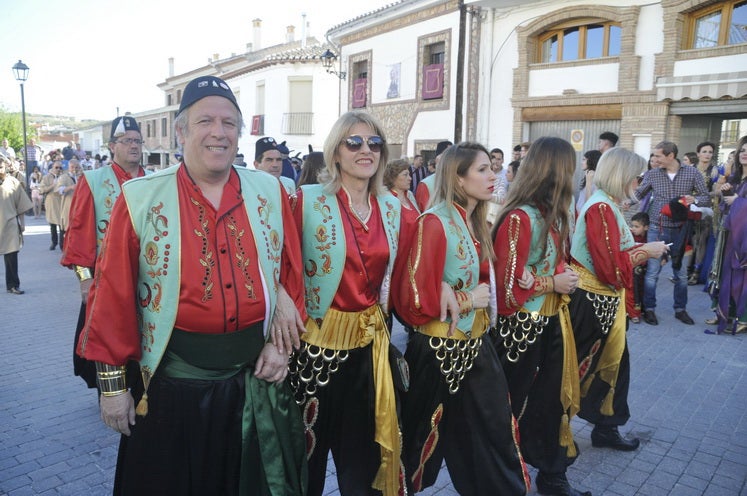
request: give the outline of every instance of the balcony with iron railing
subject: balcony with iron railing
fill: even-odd
[[[283,134],[292,135],[309,135],[313,134],[313,112],[299,112],[297,113],[287,113],[283,114],[282,129]]]

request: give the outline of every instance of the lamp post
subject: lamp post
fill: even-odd
[[[332,67],[333,63],[337,60],[337,57],[331,50],[327,49],[320,57],[323,66],[326,70],[327,73],[336,75],[339,79],[344,80],[346,79],[346,72],[341,71],[339,72],[335,71]]]
[[[24,154],[24,162],[26,170],[26,179],[27,189],[30,188],[30,169],[28,157],[27,142],[26,117],[25,112],[24,82],[28,79],[29,67],[26,65],[20,60],[12,67],[15,78],[20,83],[21,95],[22,111]]]

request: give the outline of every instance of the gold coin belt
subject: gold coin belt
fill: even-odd
[[[611,327],[615,320],[619,304],[620,298],[615,296],[605,296],[587,292],[586,295],[587,299],[592,303],[595,315],[600,323],[601,330],[604,335],[608,334]]]
[[[456,394],[465,375],[472,368],[482,343],[482,337],[464,340],[435,337],[431,336],[429,339],[429,347],[435,351],[435,356],[439,363],[440,371],[446,381],[450,394]]]
[[[349,356],[349,350],[336,350],[324,348],[306,343],[302,343],[300,350],[292,354],[289,363],[289,381],[294,393],[294,398],[298,405],[304,405],[309,397],[315,396],[318,388],[326,386],[329,382],[332,375],[338,371],[341,363],[345,362]]]
[[[508,316],[498,315],[496,328],[500,336],[503,340],[503,345],[506,351],[506,357],[510,362],[514,363],[518,362],[521,354],[527,351],[528,347],[534,343],[549,321],[549,317],[536,314],[534,316],[529,313],[520,311]]]

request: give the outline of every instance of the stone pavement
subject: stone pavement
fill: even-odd
[[[633,325],[629,331],[632,377],[630,400],[632,419],[622,430],[642,438],[641,447],[633,453],[622,453],[590,447],[590,426],[577,419],[572,423],[581,454],[567,474],[575,486],[593,491],[593,495],[710,495],[714,496],[747,495],[747,336],[712,336],[703,334],[703,320],[709,316],[708,300],[701,286],[691,287],[688,310],[696,321],[696,326],[686,326],[673,319],[671,288],[666,267],[659,282],[659,326]],[[95,393],[72,375],[72,340],[79,307],[78,285],[74,274],[58,265],[60,251],[50,252],[48,228],[42,220],[29,219],[25,247],[20,254],[20,276],[25,295],[17,296],[0,292],[0,337],[4,352],[0,360],[0,495],[111,495],[118,437],[100,422]],[[435,486],[420,494],[446,496],[457,494],[444,467]],[[337,494],[334,470],[331,464],[326,494]],[[393,340],[403,346],[404,332],[398,327]]]

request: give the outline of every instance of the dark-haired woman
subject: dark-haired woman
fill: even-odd
[[[584,174],[580,182],[580,188],[578,198],[576,204],[576,215],[580,211],[588,198],[590,198],[594,191],[593,179],[598,162],[602,155],[602,153],[597,150],[590,150],[583,154],[582,165],[582,170]]]
[[[575,344],[567,305],[570,293],[578,286],[578,275],[568,267],[570,235],[574,218],[573,207],[573,174],[575,170],[575,152],[570,144],[562,139],[545,137],[533,142],[523,160],[496,224],[493,247],[497,257],[495,275],[498,286],[498,322],[493,332],[494,344],[503,364],[511,395],[512,408],[520,427],[522,453],[526,461],[540,470],[536,482],[539,494],[558,495],[584,495],[571,486],[566,477],[566,469],[578,456],[569,421],[579,409],[579,383]]]
[[[406,256],[397,261],[394,279],[394,301],[399,314],[416,329],[408,344],[405,357],[410,366],[411,386],[404,400],[402,418],[404,447],[403,452],[410,491],[418,492],[434,484],[444,459],[456,491],[462,495],[526,495],[530,481],[518,447],[518,432],[509,401],[507,384],[496,352],[485,333],[495,319],[495,283],[492,277],[493,254],[486,217],[488,203],[492,197],[495,175],[492,171],[488,152],[482,145],[466,142],[449,147],[442,156],[435,177],[433,204],[419,219]],[[447,302],[451,302],[453,311],[447,318]]]

